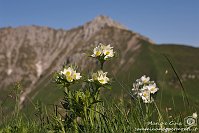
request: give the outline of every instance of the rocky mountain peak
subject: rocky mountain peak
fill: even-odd
[[[121,24],[113,20],[107,16],[99,15],[101,16],[98,16],[91,21],[87,23],[84,26],[83,24],[84,33],[85,31],[84,39],[86,40],[88,39],[97,32],[104,28],[108,27],[112,27],[120,29],[124,29],[127,30],[127,28]]]
[[[111,19],[110,17],[101,15],[99,16],[98,16],[95,18],[90,22],[90,26],[92,26],[97,27],[95,26],[99,27],[103,27],[107,26],[112,27],[123,29],[128,29],[126,27],[119,23]]]

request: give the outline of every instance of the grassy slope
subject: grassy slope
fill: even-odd
[[[152,80],[156,81],[160,90],[157,96],[157,101],[160,106],[161,104],[163,111],[167,107],[177,108],[177,110],[185,110],[182,94],[182,90],[176,76],[170,66],[168,62],[162,54],[166,54],[168,56],[175,68],[180,77],[184,73],[189,73],[193,74],[197,72],[197,68],[199,68],[199,63],[196,61],[199,56],[199,49],[194,48],[190,47],[173,45],[149,45],[144,41],[139,54],[136,58],[136,61],[131,65],[127,67],[128,69],[121,70],[115,77],[113,84],[113,89],[104,92],[104,94],[110,98],[109,96],[120,98],[123,94],[119,92],[124,92],[124,94],[127,94],[127,97],[130,98],[128,94],[130,92],[133,82],[138,78],[145,74],[145,75],[150,76]],[[63,97],[62,90],[50,81],[49,82],[50,77],[44,81],[39,85],[34,93],[30,97],[34,96],[33,103],[39,100],[45,105],[49,106]],[[183,84],[186,89],[187,94],[191,104],[191,107],[195,107],[199,104],[199,100],[197,96],[199,91],[199,79],[188,79],[183,82]],[[27,106],[26,111],[34,111],[33,107]],[[175,107],[173,107],[173,99],[175,102]],[[168,70],[168,74],[164,74],[166,70]]]
[[[199,56],[199,49],[194,48],[190,47],[173,45],[148,45],[144,44],[142,48],[140,55],[137,57],[136,61],[130,68],[130,69],[120,73],[118,77],[123,77],[119,80],[123,81],[123,86],[128,86],[126,87],[131,88],[133,81],[138,78],[145,74],[149,76],[156,81],[160,89],[160,90],[157,96],[157,102],[162,105],[162,109],[166,109],[164,108],[169,107],[175,108],[172,105],[174,99],[177,110],[185,110],[182,93],[182,89],[176,76],[171,67],[166,59],[163,55],[164,53],[170,59],[180,77],[185,73],[197,74],[196,72],[199,67],[197,60]],[[182,82],[186,90],[187,95],[192,107],[196,107],[199,102],[197,94],[198,94],[199,79],[187,79]],[[167,69],[168,73],[166,75],[165,72]],[[126,74],[123,73],[128,73],[128,77]]]
[[[158,83],[160,90],[157,96],[157,102],[162,104],[162,106],[165,110],[166,107],[172,107],[173,102],[173,98],[174,99],[176,107],[183,111],[184,107],[182,94],[182,90],[180,86],[179,82],[176,77],[168,62],[162,54],[166,54],[172,62],[176,70],[180,77],[184,72],[189,73],[193,73],[199,66],[199,62],[197,65],[197,59],[199,56],[199,49],[184,46],[168,45],[150,45],[144,44],[141,49],[140,53],[136,60],[136,62],[131,65],[128,70],[122,70],[116,75],[117,79],[115,79],[113,85],[114,85],[113,90],[104,93],[109,96],[110,95],[117,96],[121,94],[121,92],[129,93],[132,86],[133,81],[145,74],[149,76]],[[34,99],[39,99],[45,103],[45,104],[49,104],[61,96],[61,89],[56,90],[54,89],[58,89],[50,83],[38,92],[38,94]],[[186,89],[187,94],[190,101],[194,106],[199,103],[197,95],[199,91],[198,89],[199,85],[199,79],[188,79],[183,82],[183,84]],[[166,69],[168,72],[168,74],[165,74]]]

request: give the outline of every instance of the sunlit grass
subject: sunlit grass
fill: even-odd
[[[0,128],[0,133],[36,133],[40,132],[57,133],[92,132],[90,133],[103,132],[117,133],[127,132],[125,133],[134,132],[182,132],[197,132],[194,128],[198,127],[192,123],[186,123],[186,117],[189,116],[195,120],[197,120],[197,105],[195,105],[189,101],[190,97],[187,96],[182,83],[176,71],[169,58],[167,57],[168,62],[172,66],[169,70],[169,74],[173,71],[178,80],[177,80],[181,87],[181,91],[176,91],[177,97],[174,98],[166,87],[164,87],[169,85],[164,81],[162,79],[166,78],[165,72],[163,72],[160,82],[157,82],[157,89],[152,97],[149,91],[147,97],[142,93],[140,97],[135,96],[131,90],[134,87],[119,81],[116,76],[111,79],[109,73],[103,71],[104,64],[107,58],[112,58],[115,54],[112,47],[108,46],[107,49],[98,49],[93,51],[92,57],[97,59],[100,63],[100,70],[95,73],[89,74],[86,77],[80,76],[79,70],[77,74],[77,68],[69,66],[64,66],[64,68],[55,74],[54,78],[56,83],[64,94],[64,98],[61,101],[51,105],[45,105],[45,101],[31,101],[33,105],[30,112],[34,117],[27,116],[29,110],[25,113],[20,110],[19,98],[22,87],[17,84],[15,88],[15,94],[13,98],[15,101],[15,107],[12,114],[7,118],[2,117]],[[111,93],[115,91],[114,86],[110,85],[113,80],[119,89],[120,88],[126,93],[122,93],[116,97],[112,97]],[[153,83],[148,81],[148,77],[144,77],[137,81],[142,82],[140,89],[147,88]],[[52,89],[57,89],[54,85],[51,89],[51,86],[48,91],[52,92],[48,98],[50,99],[56,91]],[[104,94],[107,88],[109,95]],[[146,56],[141,54],[140,58],[144,58]],[[146,98],[153,98],[146,102]],[[151,72],[151,75],[155,76],[154,72]],[[131,81],[132,85],[136,81]],[[177,104],[181,102],[181,107]],[[46,97],[44,95],[37,97]],[[155,80],[159,80],[157,76]],[[169,102],[165,105],[165,101]],[[143,90],[138,92],[143,93]],[[147,61],[150,63],[151,59]],[[153,67],[159,67],[158,65]],[[195,101],[194,97],[192,101]],[[161,104],[164,101],[164,105]],[[128,83],[131,78],[130,76]],[[2,111],[3,106],[1,106]],[[147,55],[151,56],[155,55]],[[121,72],[118,76],[120,76]]]

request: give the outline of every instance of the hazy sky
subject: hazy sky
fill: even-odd
[[[25,25],[34,25],[47,26],[55,28],[59,28],[68,29],[81,25],[99,15],[105,15],[110,17],[116,21],[121,23],[127,27],[132,30],[140,33],[150,38],[157,43],[172,43],[185,44],[199,47],[199,0],[0,0],[0,27],[13,26],[13,27]]]

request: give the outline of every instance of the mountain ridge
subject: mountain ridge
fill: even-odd
[[[6,28],[0,29],[0,45],[2,48],[0,51],[0,57],[1,65],[0,63],[1,83],[0,88],[5,88],[14,81],[20,81],[24,86],[25,90],[21,97],[21,104],[25,99],[25,98],[33,89],[36,85],[38,81],[45,77],[48,77],[48,75],[57,69],[63,62],[70,63],[74,63],[76,62],[84,69],[87,63],[87,62],[80,59],[81,57],[85,57],[83,51],[89,51],[90,48],[95,46],[98,42],[111,43],[118,43],[115,41],[118,37],[123,35],[119,35],[122,33],[129,36],[128,38],[124,37],[128,42],[125,52],[126,54],[132,46],[135,52],[139,47],[139,41],[142,40],[148,41],[150,44],[154,44],[148,38],[127,29],[120,24],[105,16],[98,16],[91,21],[81,26],[69,30],[55,29],[47,27],[35,26],[22,26],[14,28]],[[108,38],[114,34],[112,41]],[[92,38],[96,38],[93,41]]]
[[[9,86],[15,82],[19,81],[22,85],[24,89],[20,99],[20,105],[24,104],[28,96],[32,95],[33,97],[37,97],[44,88],[49,85],[51,74],[55,71],[61,69],[62,63],[71,64],[77,64],[81,70],[92,70],[97,68],[97,62],[87,57],[90,50],[100,43],[111,44],[118,53],[117,59],[114,59],[114,63],[105,64],[106,70],[111,70],[111,74],[118,75],[122,72],[128,73],[128,69],[130,74],[133,68],[138,71],[133,65],[139,64],[138,60],[143,63],[150,64],[147,60],[144,63],[145,58],[148,59],[148,55],[143,58],[143,51],[151,56],[149,52],[154,52],[150,49],[156,49],[155,43],[147,37],[128,29],[122,25],[105,16],[99,16],[81,26],[79,26],[69,30],[57,29],[39,26],[24,26],[13,28],[0,28],[0,78],[1,82],[0,87],[0,92],[8,91]],[[153,73],[155,65],[151,69],[149,65],[148,67]],[[0,101],[6,96],[0,95]],[[143,68],[144,72],[148,68]],[[144,47],[148,46],[147,51]],[[118,67],[114,67],[116,63]],[[138,65],[140,69],[143,67]],[[198,51],[195,49],[194,53]],[[125,76],[123,79],[127,80]],[[190,53],[192,58],[192,53]]]

